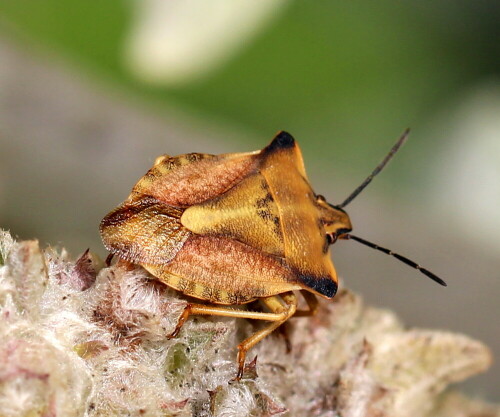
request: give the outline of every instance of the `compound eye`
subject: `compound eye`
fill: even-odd
[[[351,232],[352,229],[346,228],[341,228],[337,230],[335,234],[336,234],[336,237],[338,237],[342,235],[344,235],[350,232]]]

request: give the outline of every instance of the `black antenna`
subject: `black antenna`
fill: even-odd
[[[374,249],[376,249],[394,257],[406,264],[416,269],[439,284],[443,286],[447,286],[446,282],[428,270],[422,267],[413,261],[388,249],[379,246],[375,244],[358,237],[351,234],[344,234],[338,237],[344,239],[352,239]]]
[[[364,180],[362,184],[355,189],[347,198],[346,200],[335,207],[342,208],[348,205],[373,179],[377,174],[381,172],[386,165],[392,158],[406,140],[409,134],[410,129],[406,129],[402,136],[398,140],[378,166],[374,169],[372,173]]]

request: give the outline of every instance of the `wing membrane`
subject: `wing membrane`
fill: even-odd
[[[123,259],[136,263],[151,263],[160,264],[170,262],[181,248],[186,240],[192,234],[179,222],[183,210],[163,204],[151,197],[143,197],[134,201],[127,201],[108,214],[101,223],[100,228],[101,234],[105,247],[111,252]]]

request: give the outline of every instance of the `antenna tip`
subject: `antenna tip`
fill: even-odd
[[[411,131],[411,129],[410,128],[406,128],[398,141],[396,146],[398,146],[400,144],[404,143],[407,139]]]
[[[443,280],[434,274],[427,270],[422,268],[420,270],[423,274],[427,276],[437,283],[445,287],[447,287],[447,283]]]

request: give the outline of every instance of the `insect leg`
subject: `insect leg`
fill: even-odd
[[[289,333],[288,322],[285,322],[277,329],[282,337],[285,343],[286,348],[286,352],[287,354],[291,353],[292,349],[292,346]]]
[[[313,294],[305,290],[301,290],[301,293],[308,305],[308,310],[297,310],[293,316],[294,317],[307,317],[312,316],[316,314],[319,306],[318,298]],[[285,322],[279,329],[285,340],[287,353],[291,352],[292,348],[287,329]]]
[[[106,258],[105,263],[105,264],[108,268],[111,264],[112,260],[114,256],[114,254],[113,253],[109,253]]]
[[[179,318],[176,326],[173,332],[167,336],[167,339],[171,339],[177,337],[181,329],[185,323],[191,313],[190,306],[190,304],[187,304],[184,310]]]
[[[279,321],[275,321],[263,329],[253,334],[238,345],[238,354],[237,358],[238,366],[238,372],[235,380],[239,380],[243,375],[246,353],[249,350],[291,317],[292,317],[296,310],[297,304],[297,297],[291,292],[285,293],[280,296],[273,296],[261,299],[262,302],[277,316],[283,317]]]
[[[188,303],[185,308],[179,319],[175,329],[171,334],[166,337],[170,339],[177,336],[183,326],[190,315],[209,315],[229,317],[252,319],[271,321],[282,321],[287,318],[285,311],[276,312],[271,308],[272,313],[256,312],[252,311],[235,309],[230,307],[222,306],[205,305],[201,304]],[[283,310],[282,303],[280,305]]]
[[[319,303],[317,297],[313,294],[307,291],[301,291],[301,293],[307,303],[308,306],[308,310],[297,310],[295,314],[294,313],[294,317],[303,317],[312,316],[316,314],[318,309]]]

